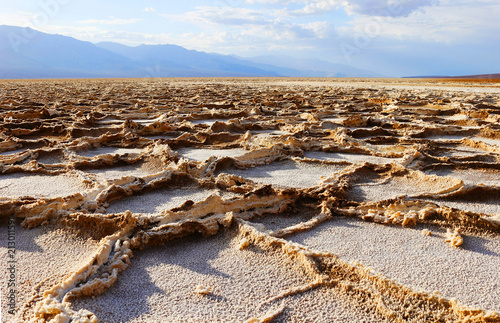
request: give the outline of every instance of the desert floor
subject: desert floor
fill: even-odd
[[[500,81],[386,79],[286,79],[206,78],[202,79],[144,79],[0,81],[0,251],[2,322],[500,322]]]

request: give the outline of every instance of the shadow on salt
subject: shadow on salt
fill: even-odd
[[[401,160],[398,158],[391,158],[360,154],[342,153],[330,153],[315,151],[309,151],[304,153],[305,157],[314,159],[332,161],[346,161],[352,163],[362,163],[367,162],[375,164],[389,164]]]
[[[88,157],[88,158],[92,158],[99,155],[107,155],[105,154],[114,155],[137,154],[143,153],[145,149],[137,148],[132,148],[110,147],[98,147],[100,148],[93,149],[86,151],[80,151],[76,152],[79,156]]]
[[[99,241],[84,237],[82,234],[78,235],[73,233],[69,230],[50,225],[41,226],[27,230],[22,228],[19,223],[15,228],[15,235],[16,239],[15,250],[16,272],[18,279],[16,301],[20,303],[28,302],[32,299],[34,290],[46,289],[57,283],[60,280],[67,278],[68,273],[78,269],[82,261],[88,260],[95,252],[99,246]],[[0,229],[0,252],[3,256],[8,254],[7,247],[7,239],[8,235],[7,226],[2,226]],[[2,288],[7,287],[7,282]]]
[[[43,150],[38,152],[37,162],[39,163],[48,165],[57,164],[61,163],[65,161],[65,156],[62,152],[58,151],[43,151]]]
[[[158,140],[162,139],[169,140],[174,139],[179,136],[171,135],[157,135],[153,136],[145,136],[145,138],[152,140]]]
[[[310,231],[299,233],[286,239],[317,249],[334,253],[344,260],[358,262],[373,269],[391,279],[417,290],[424,290],[428,292],[437,291],[447,298],[456,298],[462,304],[487,310],[500,311],[500,290],[497,285],[500,279],[500,237],[465,236],[463,249],[455,249],[445,243],[444,230],[429,226],[419,226],[414,229],[383,225],[349,218],[337,218],[336,220],[325,223]],[[423,236],[420,231],[425,228],[431,230],[432,236]]]
[[[291,135],[292,133],[287,131],[279,130],[251,130],[251,134],[254,136],[274,136]]]
[[[475,148],[466,146],[462,146],[450,147],[443,146],[443,148],[448,148],[448,150],[440,154],[443,156],[454,158],[464,158],[478,156],[488,154],[488,152],[480,148]],[[494,159],[494,156],[490,158]]]
[[[130,267],[120,275],[120,279],[105,293],[97,297],[76,299],[73,303],[75,309],[83,308],[94,312],[103,322],[242,322],[251,317],[259,317],[267,313],[267,308],[260,309],[258,304],[290,288],[303,285],[309,282],[307,278],[301,271],[296,269],[296,264],[279,253],[263,251],[240,250],[238,246],[241,241],[232,230],[226,233],[206,238],[192,236],[170,242],[165,245],[146,249],[135,254]],[[297,302],[303,316],[311,310]],[[197,287],[207,288],[207,294],[197,292]],[[318,298],[315,303],[323,304]],[[330,302],[326,297],[324,303]]]
[[[315,186],[321,181],[322,177],[327,177],[333,174],[341,171],[347,167],[347,165],[336,165],[316,163],[312,163],[288,161],[282,161],[247,169],[231,169],[225,170],[225,172],[239,176],[264,184],[270,184],[285,187],[303,188]]]
[[[26,151],[26,149],[22,148],[20,149],[19,149],[7,151],[0,152],[0,155],[3,156],[13,155],[19,153]]]

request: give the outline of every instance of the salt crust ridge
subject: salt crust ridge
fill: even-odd
[[[240,238],[239,249],[255,247],[281,252],[282,256],[291,259],[310,279],[310,283],[283,291],[257,304],[264,314],[246,322],[269,322],[283,314],[285,307],[279,305],[279,300],[320,287],[336,289],[350,302],[366,306],[391,321],[405,322],[409,318],[420,321],[500,322],[499,313],[466,307],[435,293],[412,290],[359,264],[346,263],[333,253],[317,251],[287,240],[287,236],[310,230],[338,216],[348,216],[385,225],[412,227],[422,223],[447,228],[445,239],[452,247],[459,248],[467,237],[463,231],[497,235],[500,231],[499,213],[478,213],[446,206],[446,202],[464,198],[480,203],[485,195],[500,196],[500,185],[484,185],[478,177],[477,183],[467,184],[457,177],[431,175],[432,170],[480,169],[498,176],[500,147],[477,139],[483,137],[492,140],[500,140],[499,96],[453,92],[397,90],[323,85],[272,85],[253,81],[212,83],[200,81],[146,81],[142,83],[124,80],[112,84],[108,81],[1,82],[0,87],[3,93],[14,87],[25,96],[5,95],[0,103],[2,120],[0,167],[2,175],[17,174],[21,176],[0,178],[4,190],[30,175],[57,176],[72,174],[78,192],[59,196],[40,197],[17,195],[0,198],[0,218],[15,216],[27,228],[56,224],[92,237],[101,242],[93,255],[65,279],[34,296],[17,314],[17,321],[50,322],[98,322],[98,316],[86,310],[73,310],[72,299],[103,294],[120,278],[120,274],[130,266],[134,252],[175,239],[199,233],[207,237],[235,229]],[[177,207],[150,215],[129,212],[107,213],[106,208],[114,201],[160,189],[191,186],[234,193],[234,197],[225,199],[216,193],[199,202],[187,201]],[[314,186],[301,188],[259,183],[258,177],[233,175],[230,170],[238,169],[243,173],[281,161],[294,165],[335,166],[340,170],[325,174]],[[252,219],[288,213],[301,208],[314,209],[315,215],[304,221],[272,232]],[[234,157],[212,156],[200,162],[184,158],[176,150],[182,147],[223,149],[240,148],[248,152]],[[321,160],[303,157],[307,151],[333,152],[391,158],[393,163]],[[92,171],[125,166],[129,167],[122,177],[103,177]],[[43,96],[53,92],[56,87],[75,90],[73,96],[55,100]],[[102,86],[108,89],[99,100],[90,89]],[[256,135],[262,130],[283,132],[277,135]],[[196,292],[206,296],[211,290],[199,285]],[[427,138],[463,135],[461,140]],[[103,147],[105,154],[82,154]],[[148,139],[163,134],[170,134],[173,139]],[[207,125],[193,121],[221,119]],[[120,98],[112,96],[117,89],[124,92]],[[226,93],[217,100],[213,93]],[[141,93],[152,97],[139,99]]]

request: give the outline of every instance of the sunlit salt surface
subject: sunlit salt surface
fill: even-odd
[[[462,157],[468,157],[480,155],[483,155],[487,153],[487,151],[480,148],[476,148],[464,146],[458,146],[454,147],[450,147],[446,152],[442,152],[441,155],[445,156],[458,158]]]
[[[441,119],[452,121],[456,121],[467,120],[469,117],[467,115],[463,114],[453,114],[455,115],[447,116],[440,116]]]
[[[0,197],[19,197],[23,196],[40,197],[52,197],[65,196],[84,191],[88,188],[77,175],[44,175],[21,173],[15,173],[13,174],[2,174],[0,177]]]
[[[500,147],[500,139],[494,139],[482,137],[474,136],[470,138],[471,140],[484,142],[485,143],[489,145]]]
[[[132,121],[141,125],[146,126],[153,124],[155,122],[161,121],[163,117],[161,115],[160,117],[153,119],[133,119]]]
[[[461,179],[466,184],[472,185],[473,184],[480,184],[492,186],[496,186],[500,187],[500,171],[496,170],[484,169],[460,169],[456,170],[452,169],[439,169],[437,170],[429,171],[426,173],[441,176],[447,176]]]
[[[183,188],[175,188],[159,189],[132,196],[128,198],[117,200],[111,203],[107,210],[108,213],[120,213],[128,210],[134,213],[140,213],[146,215],[152,215],[157,214],[175,207],[181,206],[185,201],[190,200],[194,202],[199,202],[204,200],[209,196],[213,194],[221,194],[225,197],[231,197],[231,194],[225,194],[215,189],[205,189],[194,187],[190,188],[187,187]]]
[[[288,161],[284,161],[282,162],[275,162],[271,164],[243,170],[235,169],[226,170],[225,172],[236,175],[264,184],[269,184],[287,187],[309,187],[317,185],[321,181],[322,177],[327,177],[335,174],[347,167],[344,165],[325,165],[319,164]]]
[[[287,131],[279,130],[252,130],[251,133],[252,135],[257,136],[274,136],[291,135],[292,133]]]
[[[358,201],[379,201],[391,199],[404,196],[417,196],[423,194],[436,194],[451,190],[459,184],[459,180],[454,180],[448,177],[438,178],[440,177],[428,177],[428,178],[404,176],[396,176],[388,178],[378,178],[375,176],[367,176],[366,178],[362,178],[354,184],[348,195],[349,198]]]
[[[320,121],[327,122],[329,122],[340,125],[343,125],[344,121],[348,118],[339,117],[335,118],[331,118],[332,117],[328,118],[324,118]]]
[[[498,309],[499,253],[498,226],[500,222],[498,177],[500,129],[497,122],[500,93],[484,93],[485,84],[500,89],[497,83],[431,80],[319,79],[148,79],[137,80],[33,80],[0,82],[0,149],[16,149],[0,155],[0,223],[0,253],[7,255],[8,218],[16,218],[17,316],[12,321],[41,321],[55,318],[67,321],[136,322],[366,322],[412,321],[419,322],[497,321],[500,316],[485,311]],[[446,91],[447,86],[479,92]],[[473,312],[464,310],[463,305],[479,308]],[[434,289],[447,299],[431,296]],[[0,295],[9,293],[4,283]],[[235,131],[229,137],[220,131]]]
[[[196,161],[204,161],[208,159],[213,156],[224,157],[237,157],[249,152],[243,149],[217,149],[195,148],[185,148],[183,149],[179,149],[178,152],[180,156]]]
[[[371,145],[371,148],[381,153],[398,154],[403,154],[409,149],[411,149],[411,146],[400,145],[388,144],[378,144],[376,145]]]
[[[500,289],[493,281],[500,282],[500,243],[500,238],[467,237],[464,249],[452,249],[441,241],[445,231],[431,227],[426,227],[432,231],[432,236],[422,236],[421,231],[426,226],[419,226],[413,229],[381,225],[368,222],[360,222],[350,218],[339,218],[331,222],[323,224],[316,231],[300,233],[291,237],[292,241],[303,244],[314,249],[332,252],[347,261],[358,261],[392,279],[419,290],[438,291],[447,298],[456,298],[462,303],[474,307],[482,307],[491,310],[500,311]]]
[[[500,215],[500,206],[498,203],[498,197],[494,197],[488,198],[488,196],[484,196],[484,198],[479,200],[477,199],[472,199],[468,201],[463,198],[449,199],[435,200],[437,199],[428,199],[430,202],[449,207],[454,208],[461,210],[468,211],[476,213],[481,213],[489,215]]]
[[[429,140],[444,141],[461,141],[461,140],[469,138],[469,136],[461,135],[432,135],[425,138],[425,139]]]
[[[408,85],[393,85],[374,85],[373,88],[381,87],[389,89],[410,90],[429,90],[438,89],[442,91],[467,92],[465,93],[500,93],[500,87],[468,87],[452,86],[440,84],[418,85],[414,84]]]
[[[88,169],[84,171],[89,173],[94,174],[101,180],[113,180],[129,176],[138,177],[142,177],[155,174],[163,170],[162,166],[152,162],[150,163],[140,163],[129,165],[119,166],[111,168]]]
[[[296,270],[296,264],[281,257],[276,253],[261,251],[257,253],[250,250],[239,250],[237,246],[239,242],[231,232],[222,236],[202,238],[178,239],[158,248],[149,248],[136,254],[133,265],[121,275],[121,280],[106,293],[93,299],[83,298],[75,300],[75,307],[93,311],[102,319],[109,322],[124,322],[128,321],[143,322],[240,322],[252,317],[261,317],[269,309],[256,306],[270,295],[276,295],[291,288],[302,286],[310,281]],[[338,294],[320,288],[311,290],[303,295],[292,295],[286,298],[286,304],[291,307],[285,321],[296,322],[303,322],[304,318],[313,317],[325,322],[347,322],[354,317],[360,321],[371,322],[381,322],[381,317],[371,313],[367,313],[353,305],[338,301]],[[194,289],[196,285],[209,287],[211,293],[205,296],[197,294]],[[270,305],[271,309],[279,309],[279,303]],[[131,305],[141,311],[130,311]],[[111,305],[115,311],[107,310]],[[217,311],[213,310],[216,305]]]
[[[105,118],[96,122],[99,124],[106,125],[111,125],[116,124],[114,125],[121,124],[126,120],[118,119],[115,117],[107,117]]]

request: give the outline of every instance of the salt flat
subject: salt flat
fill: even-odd
[[[10,277],[8,262],[15,259],[15,314],[9,313],[7,283],[2,284],[2,319],[17,322],[500,322],[499,291],[500,239],[500,82],[464,80],[243,78],[169,79],[50,80],[0,81],[0,230],[2,277]]]

